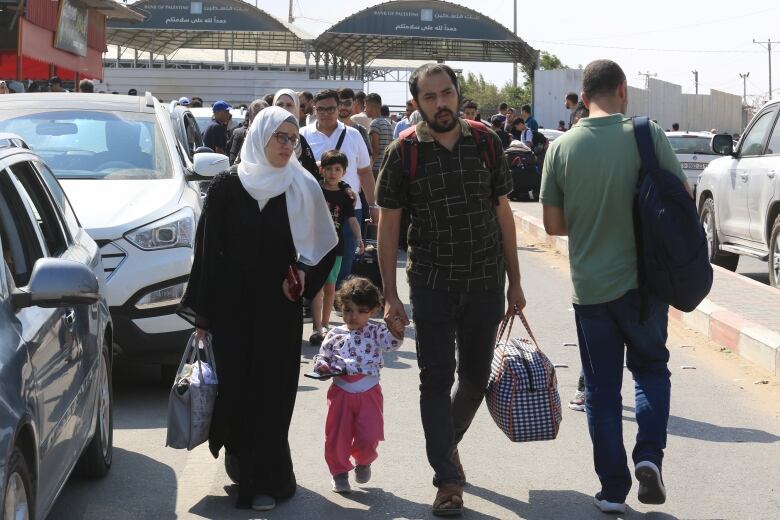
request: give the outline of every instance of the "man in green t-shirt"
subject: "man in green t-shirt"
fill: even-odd
[[[598,60],[588,65],[583,74],[583,100],[590,114],[555,141],[546,155],[540,198],[543,205],[545,230],[552,235],[568,235],[574,307],[581,359],[585,376],[586,410],[594,451],[595,470],[601,482],[601,490],[595,495],[595,505],[604,512],[623,512],[632,481],[623,445],[621,388],[624,356],[636,382],[636,418],[639,431],[633,453],[640,503],[662,504],[666,497],[661,471],[669,412],[670,392],[669,352],[666,347],[668,306],[650,298],[648,319],[640,321],[636,247],[633,224],[633,201],[641,164],[631,119],[625,116],[628,101],[626,76],[617,64],[608,60]],[[675,174],[685,184],[685,176],[660,126],[651,123],[655,152],[661,167]]]

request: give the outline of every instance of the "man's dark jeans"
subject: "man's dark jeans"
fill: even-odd
[[[485,292],[451,292],[411,286],[411,298],[416,334],[416,342],[421,384],[420,406],[428,459],[435,472],[434,486],[452,482],[463,483],[451,459],[453,451],[470,425],[483,399],[489,377],[497,330],[504,313],[504,295],[503,288]],[[456,366],[458,374],[458,384],[451,396]],[[456,361],[456,341],[457,345],[457,366]]]
[[[585,375],[586,411],[591,439],[593,443],[595,469],[602,486],[602,498],[614,502],[624,502],[632,483],[622,436],[623,412],[621,394],[623,371],[624,349],[627,368],[632,372],[635,381],[636,421],[639,429],[633,454],[633,462],[649,461],[661,468],[669,414],[670,394],[670,373],[667,367],[669,352],[666,347],[668,316],[668,306],[650,298],[649,315],[645,323],[640,323],[640,298],[638,290],[631,290],[618,300],[596,305],[574,305],[581,360]]]

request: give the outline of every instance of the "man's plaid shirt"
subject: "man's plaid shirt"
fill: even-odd
[[[466,121],[460,119],[461,137],[452,152],[435,141],[424,122],[417,125],[416,135],[419,141],[418,164],[413,180],[402,160],[400,152],[401,140],[394,140],[386,150],[377,183],[377,202],[381,207],[389,209],[408,209],[412,218],[408,236],[409,250],[407,273],[410,285],[449,291],[484,291],[503,287],[505,282],[505,267],[501,234],[496,212],[497,199],[513,190],[511,175],[503,154],[500,138],[490,130],[488,138],[494,140],[494,149],[497,156],[496,167],[489,172],[481,159],[477,144]]]

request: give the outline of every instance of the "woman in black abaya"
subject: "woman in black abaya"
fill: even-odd
[[[219,391],[210,430],[209,447],[216,458],[223,445],[238,467],[238,508],[273,509],[276,501],[291,497],[297,488],[287,438],[298,386],[302,329],[301,300],[295,296],[285,278],[291,265],[299,272],[307,295],[317,294],[332,266],[333,255],[328,255],[338,241],[321,189],[312,176],[298,164],[294,151],[299,129],[296,118],[280,107],[263,109],[251,125],[242,151],[238,174],[220,174],[212,181],[197,230],[194,261],[187,290],[178,313],[197,327],[199,335],[211,332],[219,381]]]

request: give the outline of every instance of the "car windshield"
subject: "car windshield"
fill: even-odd
[[[710,137],[701,137],[691,136],[687,137],[677,136],[672,136],[667,138],[676,154],[716,155],[712,150],[710,146]]]
[[[23,113],[0,113],[0,131],[20,135],[32,150],[39,154],[59,179],[77,179],[136,180],[172,178],[173,170],[162,132],[153,114],[121,112],[87,111],[52,111],[32,113],[27,111]]]

